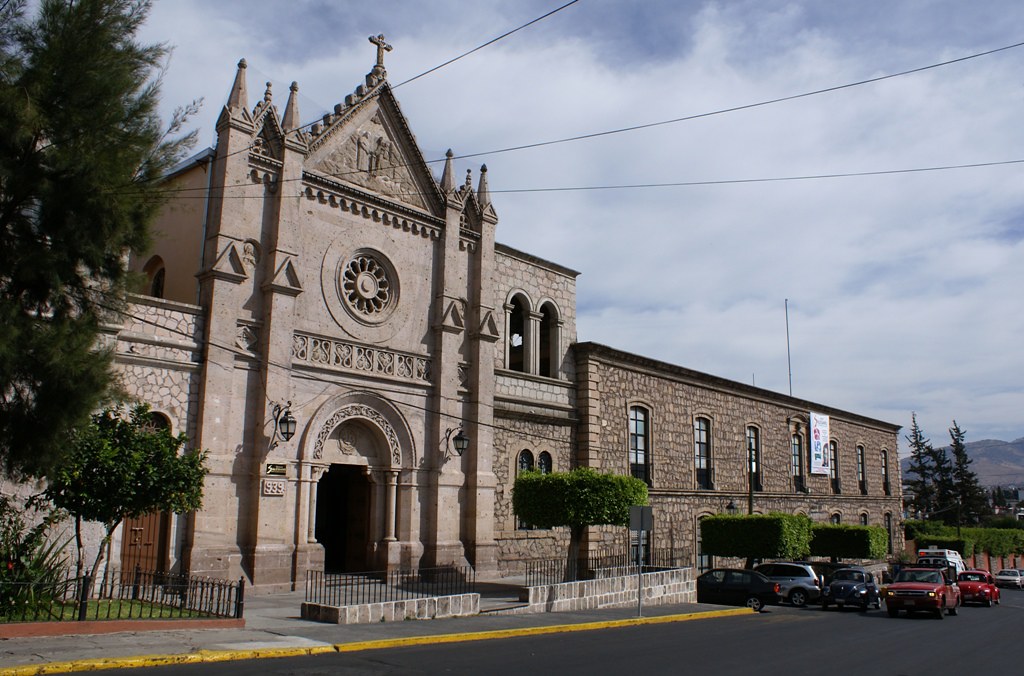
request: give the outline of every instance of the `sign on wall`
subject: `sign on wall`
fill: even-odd
[[[829,435],[829,418],[825,415],[810,412],[810,474],[830,474]]]

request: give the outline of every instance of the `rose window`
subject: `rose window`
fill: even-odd
[[[341,275],[342,295],[349,306],[359,314],[370,317],[381,314],[389,309],[393,299],[392,284],[389,273],[382,263],[370,255],[358,254],[343,269]]]

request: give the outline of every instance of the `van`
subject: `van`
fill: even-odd
[[[951,570],[951,576],[953,580],[957,579],[960,573],[966,571],[966,566],[959,552],[952,550],[936,548],[928,548],[926,549],[918,549],[917,554],[918,559],[917,565],[923,567],[939,568]]]

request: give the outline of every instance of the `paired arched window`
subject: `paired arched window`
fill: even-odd
[[[704,417],[697,417],[694,421],[694,444],[696,479],[698,489],[714,489],[711,425],[711,420]]]
[[[629,462],[630,474],[634,477],[644,481],[650,485],[650,458],[649,454],[650,438],[650,417],[649,412],[646,408],[639,406],[632,406],[629,410]]]
[[[529,298],[523,292],[517,292],[511,297],[506,306],[506,369],[553,378],[559,377],[561,362],[560,320],[558,309],[552,301],[546,301],[540,305],[539,310],[535,310]]]

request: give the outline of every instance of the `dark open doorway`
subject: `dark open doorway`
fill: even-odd
[[[318,482],[315,529],[315,538],[325,548],[325,572],[360,572],[369,570],[368,564],[370,512],[370,486],[364,467],[333,464]]]

